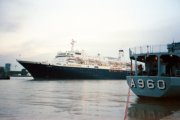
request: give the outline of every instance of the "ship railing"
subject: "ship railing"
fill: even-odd
[[[137,54],[141,54],[156,53],[167,53],[168,52],[167,45],[168,44],[159,44],[155,45],[148,45],[142,46],[131,48],[129,50],[129,54],[132,55]]]
[[[175,53],[180,54],[180,50],[175,50]]]
[[[180,77],[180,70],[176,70],[176,77]]]

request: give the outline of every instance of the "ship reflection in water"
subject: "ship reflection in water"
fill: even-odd
[[[0,81],[0,119],[28,120],[35,119],[48,119],[75,120],[114,120],[123,120],[124,118],[126,103],[127,99],[128,87],[126,80],[33,80],[26,78],[21,77],[17,78],[13,77],[10,81]],[[180,104],[179,99],[164,100],[164,99],[159,100],[155,99],[145,99],[139,98],[131,92],[130,101],[128,112],[127,120],[158,120],[170,115],[176,113],[180,110]]]
[[[162,99],[148,98],[137,98],[135,102],[135,103],[130,104],[129,108],[128,109],[128,119],[131,120],[137,119],[138,120],[158,120],[163,119],[165,120],[167,116],[171,115],[175,113],[177,113],[179,114],[180,106],[180,98],[171,98],[167,99],[161,98]],[[180,115],[178,115],[176,118],[177,120],[177,117],[180,119]]]

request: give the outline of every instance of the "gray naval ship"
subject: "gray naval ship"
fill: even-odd
[[[132,60],[134,60],[135,64],[135,72],[129,76],[126,77],[127,81],[128,84],[130,88],[137,96],[142,97],[152,97],[156,98],[171,97],[180,97],[180,42],[174,43],[174,42],[171,44],[163,45],[143,46],[129,49],[129,54],[131,61],[131,66],[132,64]],[[142,63],[138,66],[137,63]],[[145,65],[145,68],[141,67]]]

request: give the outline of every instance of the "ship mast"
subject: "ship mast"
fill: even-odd
[[[72,46],[71,51],[75,51],[72,49],[74,48],[74,44],[75,42],[78,43],[72,39],[72,44],[71,42]]]

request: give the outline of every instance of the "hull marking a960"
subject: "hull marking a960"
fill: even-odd
[[[157,84],[158,89],[163,90],[166,88],[166,84],[165,81],[161,80],[159,80],[158,79]],[[150,89],[154,89],[155,87],[155,82],[153,80],[149,79],[150,80],[147,80],[147,87]],[[143,89],[145,86],[146,88],[145,83],[142,79],[138,79],[137,83],[138,81],[138,87],[142,89]],[[135,81],[134,80],[133,78],[131,81],[131,88],[134,88],[132,87],[137,88],[136,85]]]

